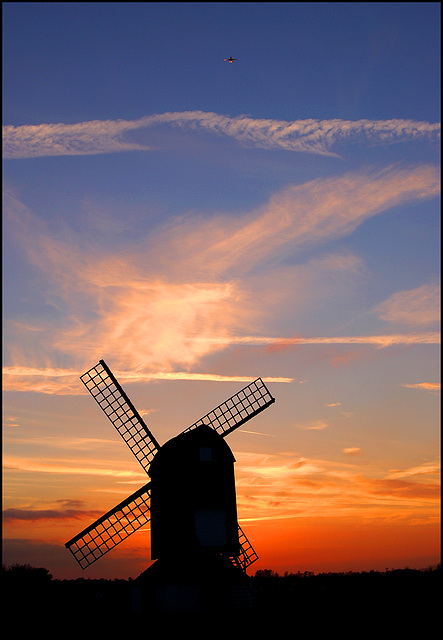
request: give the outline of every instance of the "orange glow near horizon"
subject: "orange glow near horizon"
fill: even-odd
[[[384,478],[370,477],[370,468],[366,469],[367,476],[355,463],[308,459],[290,454],[236,453],[237,503],[240,524],[260,558],[248,569],[250,575],[259,569],[271,569],[280,572],[310,572],[383,570],[387,568],[424,568],[438,563],[440,558],[439,517],[440,492],[438,463],[415,468],[392,471]],[[40,500],[39,509],[5,509],[4,536],[28,547],[30,557],[44,556],[45,544],[60,547],[57,564],[48,568],[57,577],[135,577],[150,564],[150,546],[149,525],[137,532],[84,572],[79,568],[63,545],[69,539],[138,488],[144,474],[130,470],[123,473],[92,459],[83,469],[74,458],[74,466],[31,463],[15,458],[6,458],[6,468],[33,475],[37,486],[47,484],[48,500]],[[56,477],[72,477],[71,491],[78,496],[78,500],[49,500],[54,482],[61,489]],[[87,489],[92,479],[101,488],[94,493]],[[88,510],[83,509],[86,502],[91,506]]]
[[[421,569],[440,563],[440,530],[438,516],[414,523],[400,519],[389,521],[384,518],[324,517],[313,516],[280,520],[266,519],[254,522],[241,522],[241,526],[259,556],[258,560],[248,568],[248,574],[253,575],[258,569],[271,569],[281,574],[309,571],[316,573],[330,572],[383,570],[407,567]],[[59,547],[56,565],[49,567],[55,578],[98,577],[121,578],[136,577],[151,563],[149,526],[134,534],[86,570],[82,570],[63,546],[71,534],[92,521],[72,521],[61,526],[57,523],[56,536],[53,524],[48,521],[39,524],[19,522],[6,526],[7,537],[25,543],[33,537],[35,541],[27,546],[33,566],[43,566],[37,560],[43,556],[42,549],[45,545]]]
[[[279,573],[300,571],[325,572],[384,570],[388,568],[425,568],[440,562],[440,532],[438,518],[413,525],[408,522],[387,521],[382,518],[356,518],[346,517],[330,518],[314,517],[310,518],[295,518],[282,524],[281,521],[261,522],[249,528],[254,547],[259,550],[259,560],[251,567],[252,571],[265,568],[271,568]]]

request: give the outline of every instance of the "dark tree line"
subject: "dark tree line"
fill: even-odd
[[[441,598],[441,565],[420,570],[410,569],[361,572],[312,573],[308,571],[280,574],[270,569],[258,570],[249,579],[254,598],[253,610],[241,614],[242,622],[254,626],[259,630],[265,625],[296,623],[307,630],[311,626],[318,631],[364,620],[375,628],[391,623],[395,626],[400,621],[420,624],[420,620],[437,619]],[[92,624],[114,626],[119,623],[128,632],[128,626],[137,624],[143,628],[145,621],[135,619],[132,608],[132,580],[79,578],[74,580],[55,580],[47,569],[22,565],[2,566],[4,614],[29,623],[33,629],[45,625],[49,620],[59,625],[83,628]]]

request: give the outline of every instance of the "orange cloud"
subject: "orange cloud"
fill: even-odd
[[[438,483],[428,483],[407,481],[398,479],[387,478],[381,479],[366,479],[362,481],[368,488],[370,494],[374,494],[393,500],[398,501],[407,500],[432,501],[440,499],[440,487]]]
[[[86,390],[79,380],[79,376],[85,371],[55,370],[51,368],[43,369],[16,366],[10,367],[5,366],[3,370],[3,388],[7,391],[33,392],[54,395],[88,395]],[[255,380],[258,376],[229,376],[207,373],[196,373],[180,371],[172,372],[152,372],[146,373],[139,371],[123,371],[115,370],[114,373],[119,381],[124,384],[126,382],[136,383],[154,380],[179,380],[225,382],[237,382],[246,384]],[[294,378],[269,376],[262,378],[264,382],[283,383],[292,383]],[[151,413],[152,409],[141,413]]]
[[[410,519],[417,518],[417,507],[429,518],[439,517],[439,466],[434,463],[411,469],[388,473],[379,472],[379,477],[372,477],[373,470],[362,463],[356,464],[342,463],[332,460],[306,458],[295,454],[259,454],[236,452],[236,474],[239,517],[245,521],[321,516],[345,517],[352,513],[361,517],[373,517],[377,514],[384,518],[391,518],[391,508],[394,504],[403,517]],[[353,447],[344,451],[350,454],[357,454],[360,449]]]
[[[430,463],[426,463],[417,467],[413,467],[408,469],[402,470],[394,470],[388,475],[389,479],[395,479],[413,476],[430,475],[440,475],[440,465],[431,461]]]
[[[47,458],[43,461],[36,459],[7,455],[3,461],[4,469],[10,469],[23,471],[67,475],[81,475],[104,476],[121,479],[140,479],[140,485],[146,480],[146,476],[143,472],[139,472],[131,470],[124,470],[115,468],[107,468],[100,465],[90,466],[82,465],[82,461],[77,465],[71,461],[48,460]]]
[[[86,394],[87,392],[79,382],[79,378],[80,372],[75,371],[57,370],[51,367],[39,369],[35,368],[15,366],[7,367],[3,367],[3,383],[5,391],[11,391],[34,392],[47,394],[66,395],[71,395]]]
[[[329,425],[328,421],[322,420],[316,420],[304,425],[298,426],[299,429],[304,430],[322,430],[328,427]]]
[[[62,239],[56,238],[18,201],[10,198],[8,203],[9,225],[32,263],[44,272],[51,297],[59,296],[60,306],[66,309],[63,325],[14,324],[8,326],[15,338],[7,357],[13,365],[49,366],[69,355],[75,367],[82,368],[109,354],[117,368],[172,373],[179,368],[188,372],[205,357],[232,344],[262,342],[275,348],[283,347],[281,338],[261,338],[259,330],[280,295],[271,268],[265,282],[255,280],[252,270],[264,263],[277,258],[287,249],[306,244],[314,244],[349,234],[366,219],[402,202],[434,196],[439,190],[439,174],[432,166],[410,169],[388,169],[377,174],[352,173],[341,177],[314,180],[304,185],[292,186],[273,196],[267,204],[245,216],[213,218],[207,222],[192,220],[173,225],[144,240],[133,253],[97,253],[93,238],[83,239],[70,232]],[[381,346],[405,341],[404,336],[303,338],[303,344],[367,342]],[[411,342],[437,341],[435,335],[423,334],[409,337]],[[38,328],[38,333],[21,354],[31,327]],[[284,339],[285,347],[300,340]],[[347,268],[355,268],[355,262],[347,259]],[[69,391],[70,379],[63,381]]]
[[[408,383],[403,384],[403,386],[414,389],[433,391],[440,391],[441,385],[441,383],[437,383],[423,382],[425,383],[406,384]]]

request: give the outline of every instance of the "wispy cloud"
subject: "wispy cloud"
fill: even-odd
[[[133,480],[139,479],[141,485],[147,476],[142,472],[138,472],[131,470],[125,470],[114,467],[107,467],[99,462],[96,464],[82,465],[83,460],[78,463],[60,460],[59,459],[51,460],[47,458],[43,460],[36,458],[29,458],[10,455],[4,456],[3,465],[4,469],[11,469],[30,472],[70,475],[106,476],[112,478]]]
[[[17,521],[15,520],[23,521],[56,520],[62,520],[83,519],[87,517],[91,519],[97,518],[102,515],[101,512],[97,511],[74,509],[66,509],[62,510],[52,509],[25,509],[9,508],[2,511],[2,518],[4,522]]]
[[[438,518],[440,502],[439,462],[430,462],[414,467],[384,471],[379,469],[374,477],[374,467],[363,465],[358,447],[348,447],[343,450],[346,461],[305,457],[290,451],[268,454],[245,451],[236,451],[236,477],[238,512],[240,522],[319,516],[339,518],[353,513],[363,518],[392,519],[392,507],[395,507],[395,517],[407,522],[416,520],[418,506],[423,520]],[[57,520],[61,523],[74,519],[92,521],[103,513],[77,501],[48,501],[4,509],[4,521],[10,526],[18,523],[26,529],[26,522]],[[32,472],[57,473],[68,473],[82,475],[101,471],[100,467],[84,469],[68,463],[62,459],[52,466],[35,459],[16,458],[16,468]]]
[[[7,125],[3,128],[3,152],[5,158],[25,158],[66,155],[83,155],[148,150],[152,145],[137,141],[135,134],[151,128],[166,125],[194,131],[204,131],[221,136],[230,137],[244,145],[263,148],[278,148],[292,151],[334,155],[333,149],[343,143],[364,141],[371,145],[385,145],[400,141],[424,138],[439,139],[441,124],[397,119],[379,121],[366,119],[354,121],[336,119],[330,120],[317,120],[313,119],[290,121],[270,119],[256,119],[244,115],[233,117],[210,112],[190,111],[149,115],[135,120],[95,121],[67,124],[63,123],[15,126]]]
[[[15,127],[7,125],[3,127],[3,152],[5,158],[28,158],[50,156],[79,155],[87,155],[139,150],[146,150],[148,147],[129,141],[123,141],[122,135],[134,129],[140,128],[140,121],[93,121],[71,124],[55,124],[27,125]]]
[[[223,348],[234,345],[251,346],[268,346],[284,344],[286,348],[307,345],[351,344],[370,345],[376,348],[386,348],[393,345],[440,344],[440,335],[437,331],[419,334],[364,336],[318,337],[301,337],[285,339],[255,336],[234,337],[222,339],[216,338],[209,338],[205,341],[207,345],[215,344],[214,348]],[[22,391],[61,395],[80,395],[88,393],[79,382],[79,376],[85,371],[31,367],[14,365],[3,367],[3,389],[10,391]],[[122,383],[137,383],[155,380],[176,380],[250,383],[258,376],[231,376],[212,373],[198,373],[187,371],[154,371],[148,372],[137,370],[115,370],[115,374]],[[410,388],[434,390],[440,389],[440,385],[436,383],[403,384]],[[263,377],[264,382],[277,383],[293,383],[295,378],[274,376]],[[322,429],[328,427],[324,422],[301,426],[305,429]],[[341,403],[334,403],[326,406],[336,406]],[[194,340],[200,341],[201,337]]]
[[[440,475],[440,464],[434,462],[430,462],[417,466],[402,470],[392,470],[388,477],[391,479],[396,479],[400,478],[411,477],[426,475]]]
[[[275,338],[255,336],[233,337],[224,342],[225,345],[232,344],[263,346],[263,345],[280,346],[283,348],[300,345],[325,344],[357,344],[372,345],[378,347],[385,347],[397,344],[440,344],[440,332],[424,332],[422,333],[363,336],[339,336],[317,337],[301,336],[286,338]],[[213,341],[219,343],[222,339],[214,338]]]
[[[431,463],[413,468],[380,473],[377,477],[373,477],[373,469],[364,466],[359,456],[360,448],[347,446],[343,451],[347,458],[346,462],[323,459],[308,458],[286,452],[272,455],[236,452],[236,469],[240,518],[258,520],[272,518],[290,518],[321,514],[325,517],[333,513],[335,517],[355,512],[367,517],[388,517],[392,505],[402,512],[402,517],[415,519],[417,505],[431,517],[438,514],[440,494],[439,477],[439,464]],[[348,462],[351,457],[355,463]]]
[[[55,374],[53,369],[42,369],[14,366],[10,367],[6,366],[3,369],[3,381],[4,389],[10,391],[21,391],[60,395],[84,395],[88,393],[80,382],[78,377],[85,371],[59,370]],[[154,380],[180,380],[214,382],[238,382],[246,385],[255,380],[257,376],[230,376],[217,374],[185,372],[155,372],[145,373],[141,371],[123,371],[115,370],[114,373],[121,383],[133,383],[148,382]],[[262,377],[264,382],[281,383],[293,383],[293,377]]]
[[[426,284],[411,290],[398,292],[382,303],[375,308],[380,318],[388,322],[419,326],[426,326],[440,322],[440,306],[441,302],[440,293],[440,286],[436,284]]]
[[[306,424],[300,425],[296,425],[298,429],[305,430],[323,430],[329,427],[329,423],[325,420],[315,420]]]
[[[117,369],[142,371],[150,377],[241,380],[238,376],[218,377],[207,372],[199,374],[192,370],[205,357],[232,345],[266,345],[275,348],[306,344],[371,344],[379,347],[397,344],[439,342],[437,332],[364,336],[298,336],[291,338],[263,335],[264,320],[280,302],[284,292],[279,270],[280,256],[301,246],[317,245],[349,234],[365,220],[403,202],[415,201],[436,195],[441,187],[436,168],[426,166],[406,169],[390,168],[378,173],[355,172],[338,177],[314,180],[303,185],[290,187],[273,196],[267,204],[241,216],[217,216],[205,221],[198,217],[187,218],[149,235],[130,251],[98,250],[93,237],[76,236],[72,230],[67,237],[57,237],[20,202],[10,197],[5,206],[9,228],[33,265],[42,271],[52,302],[57,295],[65,314],[61,325],[54,326],[46,319],[41,325],[32,316],[14,324],[15,340],[8,347],[6,363],[13,368],[6,371],[13,385],[18,381],[16,366],[36,366],[37,372],[21,370],[23,377],[37,386],[39,371],[45,370],[42,388],[52,392],[63,387],[72,393],[72,372],[54,368],[54,363],[69,355],[76,371],[110,355]],[[357,263],[347,255],[312,264],[317,270],[355,271]],[[35,329],[31,346],[22,353],[25,336]],[[256,269],[268,266],[265,280],[256,276]],[[291,267],[285,274],[294,276],[300,267]]]
[[[403,384],[403,386],[414,389],[430,391],[440,391],[441,385],[441,383],[422,382],[424,383],[407,383]]]
[[[273,195],[267,204],[240,218],[224,218],[222,225],[220,220],[212,220],[205,226],[200,219],[182,222],[179,228],[168,228],[167,232],[179,265],[187,264],[198,255],[206,273],[230,275],[232,269],[243,274],[259,264],[281,258],[290,247],[292,251],[296,248],[316,245],[349,235],[366,220],[404,202],[417,201],[440,194],[440,178],[438,169],[429,165],[404,169],[390,167],[378,172],[353,172],[337,177],[316,179],[301,185],[293,185]],[[164,246],[165,236],[160,234],[156,240]],[[165,262],[161,255],[156,255],[157,263]]]

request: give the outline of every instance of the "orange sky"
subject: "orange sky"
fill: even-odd
[[[440,7],[435,3],[275,3],[237,4],[233,13],[219,3],[26,3],[5,3],[4,220],[3,505],[4,562],[45,566],[55,577],[135,577],[150,561],[149,529],[139,531],[84,573],[63,544],[144,484],[148,478],[78,377],[104,358],[160,444],[164,444],[256,378],[264,379],[276,403],[226,438],[235,458],[239,522],[260,558],[254,567],[286,572],[424,567],[439,562],[440,482],[440,277],[441,273],[440,76]],[[278,57],[256,56],[258,35]],[[231,65],[223,61],[230,54],[239,59]]]
[[[428,463],[407,469],[385,469],[384,473],[373,465],[363,447],[347,447],[337,451],[335,458],[308,458],[295,451],[278,451],[278,435],[271,432],[273,406],[227,438],[236,458],[237,503],[240,524],[260,557],[248,571],[269,567],[277,571],[334,571],[396,568],[406,566],[419,568],[439,562],[439,524],[440,489],[438,463]],[[27,442],[20,443],[24,455],[5,455],[4,464],[9,504],[15,503],[14,494],[24,496],[23,487],[27,486],[25,498],[21,497],[21,509],[5,509],[4,536],[12,541],[13,557],[29,558],[30,564],[43,563],[46,555],[51,558],[51,572],[57,577],[135,577],[149,562],[149,526],[139,531],[83,573],[62,546],[67,540],[144,483],[146,476],[104,419],[95,416],[98,424],[96,438],[60,437],[49,436],[34,440],[32,458],[25,454]],[[309,432],[319,437],[328,429],[327,420],[296,426],[301,441]],[[53,456],[38,457],[39,447],[44,451],[53,450]],[[339,403],[330,403],[329,411],[339,411]],[[99,449],[100,459],[93,455]]]

